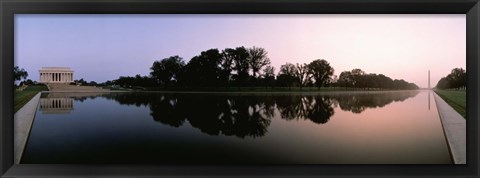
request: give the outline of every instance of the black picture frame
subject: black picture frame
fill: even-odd
[[[144,176],[188,177],[201,176],[205,177],[216,176],[268,176],[272,177],[283,176],[295,177],[302,176],[330,177],[375,176],[385,176],[436,177],[440,176],[455,177],[479,177],[479,171],[479,131],[480,127],[478,121],[479,81],[480,5],[479,0],[439,0],[435,1],[419,0],[139,0],[104,0],[100,1],[84,0],[1,0],[0,5],[1,18],[0,23],[1,34],[0,41],[0,85],[0,130],[0,177],[14,177],[35,176],[42,177],[65,176],[121,176],[125,177]],[[125,165],[86,165],[30,164],[13,164],[13,91],[14,41],[14,14],[171,14],[179,14],[328,14],[466,14],[467,40],[467,103],[467,164],[463,165],[307,165],[255,166],[251,165],[225,166],[220,165],[206,166],[187,165],[183,166]]]

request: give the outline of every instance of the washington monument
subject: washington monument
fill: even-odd
[[[428,70],[428,89],[432,88],[430,86],[430,70]]]

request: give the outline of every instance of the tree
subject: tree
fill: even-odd
[[[440,89],[445,89],[456,88],[465,87],[466,85],[466,71],[462,68],[455,68],[453,69],[452,70],[450,74],[449,74],[445,77],[441,78],[437,84],[436,87]]]
[[[362,87],[369,88],[380,88],[380,83],[379,85],[377,78],[378,80],[378,78],[377,74],[371,73],[369,74],[363,75],[363,77],[361,77],[361,80],[363,80],[359,83],[363,83],[364,86]]]
[[[353,81],[353,87],[357,88],[364,87],[364,80],[362,80],[363,75],[365,75],[365,72],[360,69],[356,68],[358,69],[353,69],[351,72],[351,77]]]
[[[182,75],[183,83],[186,83],[188,85],[197,87],[198,86],[207,86],[211,87],[214,86],[218,86],[220,77],[219,77],[221,72],[220,63],[222,59],[222,55],[220,53],[218,49],[209,49],[209,50],[201,52],[201,54],[192,58],[187,65],[186,65]]]
[[[278,83],[282,86],[286,86],[289,87],[290,90],[292,86],[295,85],[296,80],[296,76],[297,70],[296,66],[290,63],[286,63],[280,67],[280,70],[277,79]]]
[[[436,86],[436,88],[442,89],[446,89],[450,88],[450,82],[447,77],[442,77],[439,81]]]
[[[157,83],[158,84],[162,86],[167,86],[171,85],[172,81],[176,81],[177,79],[177,75],[179,71],[185,64],[182,58],[178,56],[170,56],[172,57],[162,59],[161,61],[155,61],[150,69],[151,70],[150,74],[151,76]]]
[[[454,68],[448,76],[451,82],[451,88],[456,88],[465,87],[466,85],[466,71],[462,68]]]
[[[331,75],[333,76],[329,79],[328,83],[330,83],[326,86],[332,86],[333,87],[337,86],[338,78],[338,76],[336,75]]]
[[[245,85],[248,80],[249,76],[249,70],[250,70],[248,58],[249,58],[249,54],[246,48],[242,46],[243,47],[238,47],[235,49],[234,56],[234,64],[233,71],[234,69],[236,73],[234,76],[235,81],[237,85],[237,86],[241,86]]]
[[[310,75],[307,64],[300,64],[299,66],[298,62],[296,65],[295,76],[300,87],[300,90],[302,90],[302,87],[307,84],[309,80],[310,82]]]
[[[15,66],[14,69],[14,79],[15,81],[22,80],[22,79],[25,80],[28,76],[28,72],[26,71],[22,68],[21,69],[17,66]]]
[[[30,79],[20,82],[20,86],[23,85],[34,85],[35,83]]]
[[[393,87],[393,80],[390,78],[382,74],[378,74],[380,75],[377,75],[377,83],[378,83],[380,88],[388,89],[392,89]]]
[[[263,76],[264,82],[266,87],[270,86],[272,87],[274,86],[275,78],[275,72],[274,74],[275,68],[272,66],[269,65],[267,66],[263,69]]]
[[[368,74],[360,69],[354,69],[351,71],[345,71],[340,74],[337,84],[338,86],[345,87],[363,88],[365,89],[372,88],[395,89],[401,90],[408,89],[418,89],[419,87],[415,84],[406,82],[405,80],[394,80],[382,74],[376,74],[372,73]]]
[[[339,75],[339,77],[338,82],[337,82],[339,86],[344,87],[352,87],[354,83],[351,72],[349,71],[345,71],[343,72]]]
[[[322,59],[317,59],[308,64],[308,71],[312,77],[315,81],[315,87],[316,85],[319,90],[320,88],[320,87],[324,86],[329,83],[334,72],[334,70],[326,60]]]
[[[222,56],[220,64],[221,70],[220,78],[223,83],[228,86],[229,81],[230,83],[231,77],[231,73],[233,70],[235,57],[235,53],[236,53],[235,49],[230,48],[226,48],[226,49],[222,51],[221,56]]]
[[[248,49],[249,58],[248,61],[249,65],[252,70],[253,74],[253,78],[256,79],[256,75],[261,69],[263,67],[270,64],[270,61],[268,57],[267,56],[267,51],[263,48],[261,48],[253,46],[253,47]]]
[[[91,86],[96,86],[97,84],[97,82],[93,81],[91,81],[87,84]]]
[[[85,85],[89,84],[82,78],[78,80],[73,81],[77,84],[84,85]]]

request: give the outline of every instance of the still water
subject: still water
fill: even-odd
[[[433,96],[429,91],[395,91],[393,92],[332,92],[320,94],[316,93],[288,93],[266,94],[231,93],[227,94],[211,93],[156,93],[142,92],[101,94],[85,93],[51,93],[42,95],[21,163],[32,163],[36,164],[49,163],[130,163],[175,164],[451,164],[451,160]]]

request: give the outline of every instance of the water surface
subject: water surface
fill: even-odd
[[[370,164],[451,164],[450,156],[434,99],[428,91],[395,91],[393,92],[356,92],[304,93],[258,94],[248,93],[154,93],[144,92],[99,94],[77,93],[52,93],[42,96],[21,163],[47,163],[136,163],[169,164]]]

